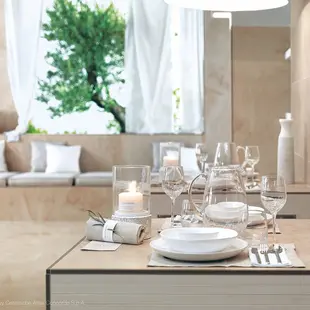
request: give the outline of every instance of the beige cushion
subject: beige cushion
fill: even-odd
[[[0,172],[0,187],[6,187],[8,183],[8,179],[13,176],[17,174],[16,172]]]
[[[112,186],[113,181],[112,178],[112,172],[90,172],[86,173],[83,173],[77,176],[75,180],[76,187],[77,186]]]
[[[16,187],[23,187],[40,186],[44,187],[53,186],[72,186],[74,181],[75,173],[53,173],[33,172],[29,172],[27,173],[23,173],[12,176],[8,181],[9,186]]]

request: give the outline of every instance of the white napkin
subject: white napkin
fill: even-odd
[[[289,245],[293,247],[288,249],[288,245],[287,244],[285,248],[282,244],[281,246],[283,250],[279,255],[281,259],[282,263],[282,264],[278,262],[275,254],[273,253],[268,253],[268,257],[270,261],[270,264],[267,264],[265,257],[265,255],[260,253],[259,249],[258,248],[258,253],[261,260],[261,263],[258,262],[256,255],[251,252],[252,248],[249,249],[249,256],[251,263],[251,265],[255,267],[266,268],[275,268],[288,267],[292,267],[293,265],[291,261],[289,260],[288,256],[287,251],[294,251],[295,253],[295,249],[294,245]]]

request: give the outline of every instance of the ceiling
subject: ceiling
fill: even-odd
[[[256,26],[285,27],[290,27],[290,5],[277,9],[268,10],[264,11],[248,12],[236,12],[232,13],[232,24],[235,26]]]

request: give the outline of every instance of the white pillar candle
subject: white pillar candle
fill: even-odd
[[[128,192],[123,192],[119,194],[119,209],[120,211],[129,212],[141,211],[143,208],[143,194],[139,192],[136,191],[136,181],[132,181],[129,185]]]
[[[163,159],[163,166],[177,166],[179,165],[179,161],[178,158],[169,156],[164,156]]]

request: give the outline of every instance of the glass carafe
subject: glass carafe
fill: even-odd
[[[234,167],[220,167],[214,166],[211,170],[207,180],[204,193],[203,204],[196,205],[192,199],[191,190],[190,187],[189,198],[203,218],[205,226],[210,227],[214,226],[234,229],[240,233],[244,231],[248,222],[248,209],[246,193],[242,177],[238,168]]]

